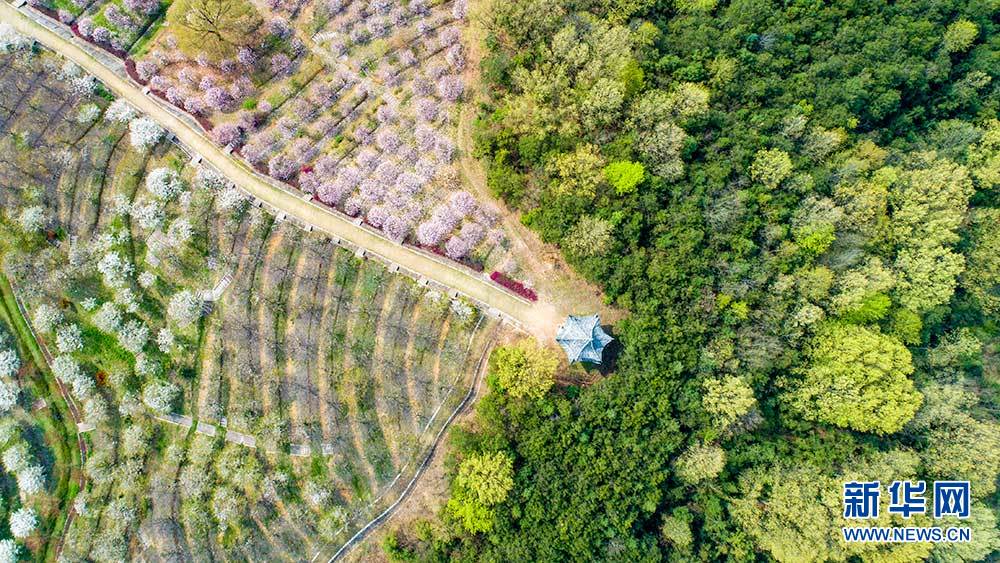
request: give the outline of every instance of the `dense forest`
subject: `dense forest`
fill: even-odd
[[[492,561],[621,560],[976,561],[1000,551],[996,484],[1000,461],[1000,120],[998,4],[990,0],[813,1],[709,0],[527,0],[491,3],[477,17],[485,33],[481,74],[486,94],[476,132],[476,154],[487,164],[489,185],[544,241],[557,243],[573,266],[603,287],[608,300],[631,314],[615,328],[623,347],[615,372],[589,387],[551,387],[553,360],[525,343],[494,354],[489,393],[478,405],[475,423],[452,435],[452,496],[441,520],[389,538],[385,550],[400,559]],[[841,540],[843,483],[850,480],[959,479],[972,481],[972,542],[965,544],[847,544]],[[542,380],[542,386],[512,385],[509,370]],[[884,512],[872,525],[902,524]],[[917,517],[907,524],[933,525]]]

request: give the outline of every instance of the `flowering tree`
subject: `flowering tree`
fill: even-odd
[[[126,322],[120,329],[118,335],[118,341],[120,345],[128,351],[134,354],[140,353],[147,342],[149,337],[149,328],[140,320],[133,319]]]
[[[446,205],[439,205],[435,210],[430,219],[419,225],[417,229],[417,239],[421,244],[429,246],[436,246],[454,229],[460,218],[456,216],[450,207]]]
[[[0,380],[0,413],[6,413],[16,406],[20,389],[16,383]]]
[[[159,70],[159,65],[152,61],[146,60],[136,63],[136,72],[142,80],[150,80]],[[80,21],[78,28],[83,22],[85,18]],[[84,34],[82,30],[80,34]]]
[[[2,458],[3,466],[8,472],[15,473],[22,471],[32,464],[34,460],[29,450],[28,444],[24,440],[19,440],[4,451]]]
[[[123,287],[126,283],[133,270],[133,265],[118,252],[112,251],[105,254],[98,263],[97,268],[102,275],[105,285],[112,288],[118,288]]]
[[[37,205],[24,208],[17,219],[23,231],[27,233],[32,233],[40,230],[46,225],[45,209],[41,206]]]
[[[0,351],[0,377],[12,377],[19,371],[21,364],[17,352],[13,349],[8,349]]]
[[[113,333],[117,331],[120,326],[122,321],[122,317],[120,312],[113,302],[105,302],[100,308],[94,316],[92,320],[97,328],[106,333]]]
[[[423,152],[427,152],[433,150],[437,141],[437,133],[433,128],[423,123],[417,125],[414,131],[414,137],[417,143],[419,150]]]
[[[175,384],[162,380],[153,380],[145,385],[142,392],[142,401],[152,410],[165,414],[171,411],[174,403],[179,395],[180,391]]]
[[[290,73],[292,67],[290,58],[286,55],[282,53],[277,53],[271,57],[270,62],[271,72],[279,76],[284,76]]]
[[[256,64],[257,58],[252,49],[248,47],[240,47],[237,52],[236,59],[242,66],[250,68]]]
[[[458,260],[466,256],[472,248],[473,245],[467,240],[459,236],[453,236],[445,243],[445,254],[450,258]]]
[[[204,97],[204,101],[212,108],[218,111],[225,111],[231,108],[235,101],[230,93],[226,88],[215,86],[206,90]]]
[[[177,87],[169,87],[166,92],[166,96],[168,101],[176,106],[183,107],[186,98],[181,89]]]
[[[477,204],[473,196],[467,192],[463,191],[453,192],[449,199],[449,205],[454,214],[460,218],[464,218],[474,213],[477,209]]]
[[[157,362],[147,354],[142,352],[135,355],[135,370],[137,374],[143,377],[151,377],[159,375],[160,371],[160,364]]]
[[[454,158],[455,148],[453,141],[449,138],[445,137],[440,137],[436,140],[434,148],[435,153],[439,160],[446,163],[451,161]]]
[[[186,327],[190,325],[200,317],[201,313],[201,300],[194,295],[190,290],[183,290],[173,295],[168,306],[168,316],[176,322],[179,327]]]
[[[19,490],[22,495],[32,495],[42,491],[45,480],[44,468],[40,465],[32,465],[15,474],[17,481]]]
[[[63,318],[62,312],[49,304],[40,304],[37,308],[34,314],[33,319],[35,327],[40,333],[50,333],[55,327]]]
[[[156,229],[160,227],[164,220],[164,211],[162,203],[156,200],[144,201],[141,200],[136,202],[132,209],[132,215],[136,220],[141,228],[148,231]]]
[[[401,140],[396,132],[390,129],[381,128],[377,134],[375,140],[379,149],[386,153],[393,153],[401,146]]]
[[[136,110],[123,99],[118,98],[108,106],[104,115],[105,119],[117,123],[124,123],[132,120],[137,115]]]
[[[207,106],[203,98],[199,96],[190,96],[184,100],[184,109],[188,112],[194,115],[204,115],[207,109]]]
[[[133,147],[140,150],[144,150],[154,145],[161,139],[164,134],[163,128],[150,118],[144,116],[133,119],[130,123],[130,141]]]
[[[28,536],[37,528],[37,515],[34,509],[27,507],[23,507],[11,514],[9,522],[11,533],[15,538],[23,538]]]
[[[0,540],[0,562],[5,563],[15,563],[20,560],[21,548],[13,539]]]
[[[447,75],[440,78],[437,83],[437,90],[439,95],[444,99],[450,102],[456,102],[461,98],[464,92],[464,84],[459,76],[453,75]]]
[[[82,331],[76,323],[64,325],[57,330],[57,335],[56,339],[59,352],[65,354],[79,351],[83,349]]]
[[[11,24],[4,23],[0,23],[0,52],[9,53],[19,51],[27,48],[32,44],[32,40],[16,31]]]
[[[168,328],[164,327],[158,332],[156,341],[157,345],[161,352],[168,354],[173,349],[175,342],[175,338],[173,332]]]
[[[415,104],[416,115],[421,121],[428,122],[432,122],[437,118],[438,112],[438,104],[433,99],[424,97],[418,99]]]
[[[296,170],[296,164],[282,154],[277,154],[268,161],[268,174],[272,177],[279,180],[286,180],[292,177]]]

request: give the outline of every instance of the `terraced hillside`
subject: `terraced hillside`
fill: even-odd
[[[144,149],[120,114],[129,110],[103,93],[100,87],[49,53],[0,55],[0,197],[4,235],[20,242],[4,255],[4,268],[47,350],[55,357],[54,372],[68,387],[95,428],[85,435],[92,452],[86,466],[89,487],[81,494],[63,552],[68,558],[223,559],[303,560],[336,547],[401,491],[451,411],[460,403],[499,325],[472,307],[337,245],[334,241],[259,210],[214,172],[193,163],[182,149],[164,140]]]

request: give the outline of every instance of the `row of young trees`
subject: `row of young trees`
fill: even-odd
[[[455,436],[456,466],[444,535],[400,536],[390,543],[394,552],[509,560],[615,559],[680,561],[764,558],[782,561],[906,559],[981,561],[999,548],[995,483],[1000,470],[996,306],[1000,267],[996,258],[1000,147],[996,77],[996,25],[985,7],[961,2],[886,2],[866,5],[865,10],[746,2],[492,3],[482,22],[487,34],[482,70],[490,96],[476,139],[493,191],[518,210],[544,240],[558,243],[573,266],[603,286],[610,300],[632,312],[616,329],[624,347],[613,374],[591,386],[520,397],[496,382],[507,369],[493,365],[492,391],[478,407],[475,429]],[[973,542],[960,545],[847,545],[842,540],[841,484],[853,480],[958,479],[973,483]],[[500,454],[510,456],[514,483],[496,505],[471,504],[467,461]],[[501,483],[508,464],[494,461],[488,483]],[[902,525],[887,515],[877,525]],[[516,363],[521,379],[532,371]]]

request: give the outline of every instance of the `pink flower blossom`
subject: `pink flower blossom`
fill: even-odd
[[[268,162],[268,175],[279,180],[285,180],[290,178],[294,173],[296,168],[294,162],[283,155],[279,154],[271,158]]]
[[[460,77],[453,75],[447,75],[439,79],[437,87],[438,93],[442,98],[450,102],[456,102],[461,98],[464,92],[464,85]]]
[[[171,87],[167,89],[166,94],[167,100],[171,103],[178,106],[183,106],[185,99],[183,92],[179,88],[175,87]]]
[[[379,205],[374,205],[368,210],[366,218],[371,225],[377,228],[382,226],[389,215],[387,210],[383,207]]]
[[[379,156],[374,150],[367,148],[358,152],[355,161],[361,168],[370,171],[374,170],[379,161]]]
[[[216,126],[212,131],[212,136],[217,143],[223,146],[229,146],[238,147],[242,142],[242,130],[236,125],[226,123]]]
[[[424,97],[426,98],[420,98],[415,102],[416,115],[419,120],[426,122],[432,122],[437,118],[438,112],[438,104],[432,99]]]
[[[459,236],[449,238],[445,245],[445,254],[452,259],[458,260],[466,256],[471,250],[473,245],[465,239]]]
[[[449,205],[452,212],[459,218],[464,218],[475,212],[478,206],[473,196],[467,192],[463,191],[453,192],[449,199]]]
[[[376,136],[376,145],[383,151],[387,153],[391,153],[398,149],[401,143],[401,140],[396,132],[390,129],[381,128]]]
[[[357,216],[361,213],[363,209],[363,205],[361,199],[357,197],[351,197],[347,199],[344,205],[344,212],[353,217]]]
[[[237,52],[237,60],[243,67],[253,67],[257,61],[257,57],[251,49],[247,47],[240,47]]]
[[[199,97],[195,96],[191,96],[185,100],[184,105],[185,110],[195,115],[202,115],[206,110],[206,106],[203,100]]]
[[[291,69],[291,61],[288,56],[282,53],[279,53],[272,56],[270,60],[271,70],[275,75],[282,76],[289,74]]]
[[[382,228],[384,233],[392,240],[398,242],[402,242],[409,234],[413,224],[405,218],[391,214],[384,222]]]

